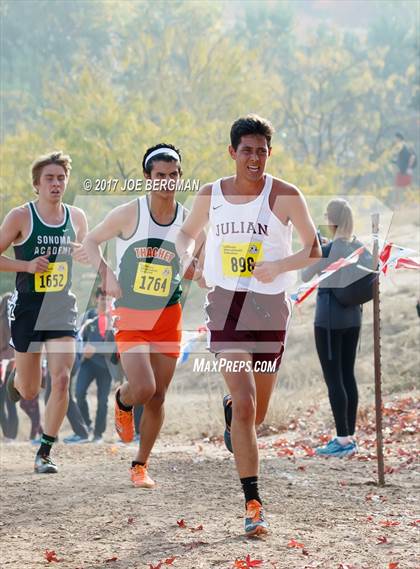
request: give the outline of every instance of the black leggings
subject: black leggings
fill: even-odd
[[[335,422],[337,436],[354,436],[358,402],[358,393],[356,381],[354,374],[354,367],[360,328],[356,327],[342,329],[330,330],[331,338],[331,351],[332,359],[328,360],[328,329],[315,326],[315,342],[323,373],[328,389],[329,399]]]

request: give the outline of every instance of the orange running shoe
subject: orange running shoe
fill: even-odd
[[[119,406],[116,398],[115,399],[114,413],[115,419],[115,427],[118,434],[120,438],[124,443],[130,443],[133,439],[135,430],[134,425],[133,410],[127,411],[122,410]],[[121,388],[120,386],[116,391],[116,397],[119,392]]]
[[[247,502],[246,506],[245,523],[245,532],[247,536],[253,536],[260,535],[268,533],[268,525],[264,518],[264,513],[262,505],[258,501],[254,499]]]
[[[134,486],[140,488],[146,488],[150,489],[155,487],[155,483],[149,476],[147,471],[147,467],[136,464],[135,466],[131,467],[130,472],[131,480]]]

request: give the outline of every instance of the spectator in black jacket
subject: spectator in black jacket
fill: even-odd
[[[341,269],[320,283],[317,295],[314,329],[316,346],[328,392],[331,407],[335,422],[337,436],[331,439],[326,446],[315,449],[318,455],[341,457],[354,454],[358,450],[354,439],[358,401],[358,392],[354,369],[358,340],[361,326],[362,312],[360,305],[342,306],[330,289],[351,283],[346,281],[345,269]],[[345,199],[333,199],[327,206],[326,216],[329,230],[333,240],[322,239],[322,259],[302,271],[303,280],[308,281],[339,259],[347,257],[363,244],[353,236],[353,217],[351,207]],[[372,267],[372,256],[366,251],[358,262],[367,267]]]
[[[110,299],[101,288],[97,288],[96,295],[97,312],[89,313],[89,317],[82,326],[82,336],[84,344],[82,359],[76,385],[76,396],[79,407],[86,424],[90,428],[91,422],[87,398],[87,390],[94,379],[96,381],[98,402],[92,442],[102,442],[102,437],[106,427],[108,403],[108,397],[111,389],[112,377],[110,369],[110,357],[114,349],[114,338],[112,330],[112,320],[110,312]]]

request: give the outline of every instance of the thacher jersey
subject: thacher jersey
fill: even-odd
[[[292,225],[289,221],[285,226],[270,209],[269,198],[272,186],[272,176],[266,174],[264,189],[253,201],[241,204],[234,204],[227,201],[222,192],[220,179],[213,183],[209,215],[209,232],[207,236],[204,272],[206,283],[213,287],[218,286],[228,290],[252,291],[264,294],[277,294],[286,290],[296,280],[293,272],[282,273],[269,283],[262,283],[253,277],[253,271],[257,261],[276,261],[292,255]]]
[[[122,290],[122,297],[115,302],[116,307],[127,307],[135,309],[149,310],[160,309],[179,302],[182,295],[179,258],[176,253],[175,241],[185,216],[185,208],[177,202],[175,215],[173,221],[166,225],[159,224],[154,220],[150,210],[147,195],[137,199],[138,213],[137,227],[133,235],[127,239],[121,238],[116,238],[117,274],[118,280]]]
[[[76,233],[72,223],[69,207],[63,203],[64,219],[62,224],[52,225],[45,222],[38,212],[35,203],[29,202],[27,206],[30,212],[31,222],[31,228],[28,237],[22,242],[14,246],[15,257],[19,260],[30,261],[39,256],[48,255],[49,264],[47,272],[33,274],[25,272],[18,272],[16,279],[16,289],[17,293],[33,300],[42,300],[46,293],[60,296],[70,294],[73,258],[71,254],[72,250],[71,242],[76,240]]]

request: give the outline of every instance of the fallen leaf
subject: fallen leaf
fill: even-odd
[[[252,560],[250,554],[248,554],[245,559],[236,559],[234,564],[234,568],[237,569],[248,569],[259,566],[263,564],[263,561],[258,559]]]
[[[184,519],[179,519],[181,520],[177,520],[177,522],[176,522],[178,526],[178,527],[182,528],[186,528],[187,526]]]
[[[379,522],[379,526],[380,525],[384,527],[391,527],[400,525],[400,522],[396,521],[388,520],[383,520]]]
[[[60,562],[61,560],[62,559],[58,559],[55,551],[53,550],[47,550],[46,548],[44,555],[45,559],[49,562],[47,563],[56,562]]]
[[[118,559],[117,555],[112,557],[105,560],[106,563],[113,562],[117,561]]]
[[[134,517],[129,517],[127,521],[127,523],[131,525],[132,524],[134,523]]]
[[[304,544],[299,542],[293,538],[288,542],[287,547],[290,548],[304,548]]]
[[[398,569],[399,565],[399,562],[389,562],[388,569]]]
[[[189,528],[191,532],[193,532],[202,531],[203,529],[203,525],[201,524],[196,527],[194,528]]]
[[[380,536],[378,537],[377,538],[377,544],[384,544],[389,543],[388,538],[385,536]]]
[[[168,565],[172,565],[176,558],[175,555],[174,557],[168,558],[165,560],[164,559],[164,564]]]

